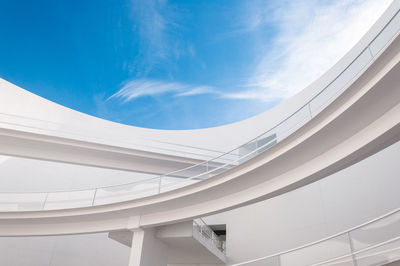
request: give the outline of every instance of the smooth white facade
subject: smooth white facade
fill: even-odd
[[[157,266],[168,264],[171,248],[155,236],[160,225],[171,224],[222,211],[231,210],[206,218],[210,224],[227,224],[227,253],[228,263],[234,264],[264,256],[309,242],[349,228],[399,207],[397,168],[400,154],[398,141],[400,137],[400,91],[399,84],[400,40],[397,36],[400,29],[400,1],[395,1],[371,30],[341,61],[316,82],[289,101],[259,116],[237,123],[221,127],[200,130],[174,131],[153,130],[130,127],[91,117],[57,105],[1,80],[0,117],[0,153],[7,155],[62,162],[60,163],[3,157],[4,170],[4,189],[0,201],[0,236],[23,236],[81,234],[122,230],[131,230],[138,236],[131,241],[137,249],[117,246],[103,234],[54,237],[0,239],[5,246],[33,244],[21,248],[21,258],[33,256],[30,262],[12,260],[15,255],[12,251],[0,255],[0,262],[21,265],[61,265],[69,260],[65,254],[74,249],[70,243],[82,237],[89,241],[87,254],[91,254],[98,244],[111,247],[119,257],[113,262],[125,265],[130,252],[130,265]],[[139,188],[131,185],[105,189],[97,187],[124,183],[134,175],[137,180],[189,166],[196,166],[200,162],[200,168],[178,175],[169,175]],[[21,191],[24,186],[12,186],[9,181],[18,168],[24,165],[31,169],[37,166],[40,177],[22,178],[23,170],[18,176],[31,188]],[[107,265],[114,255],[99,254],[95,257],[82,255],[80,262],[69,262],[75,265]],[[168,192],[162,191],[164,182],[180,181],[183,177],[191,181]],[[202,160],[216,157],[246,142],[250,141],[225,157],[202,164]],[[40,260],[49,252],[49,246],[53,248],[51,258],[47,264]],[[64,249],[56,249],[54,242],[66,243]],[[62,172],[53,181],[48,173]],[[220,173],[210,174],[220,167],[229,168]],[[188,262],[179,265],[199,265],[203,262]],[[54,182],[59,178],[68,179],[65,183]],[[79,182],[85,175],[91,177],[84,182]],[[216,134],[226,141],[216,141]],[[39,188],[37,180],[46,184]],[[250,139],[267,132],[255,140]],[[85,190],[70,192],[76,188]],[[116,169],[107,170],[98,167]]]
[[[400,181],[398,174],[398,159],[400,155],[400,142],[393,145],[361,162],[320,181],[272,199],[206,218],[208,224],[227,224],[227,256],[232,264],[264,256],[312,242],[347,229],[375,218],[399,207],[400,203],[399,191]],[[129,248],[108,238],[106,233],[100,234],[39,237],[0,237],[0,248],[6,252],[0,252],[0,265],[41,265],[45,266],[78,265],[128,265],[129,255]],[[400,222],[397,218],[393,223],[399,227]],[[198,264],[187,265],[193,266]]]

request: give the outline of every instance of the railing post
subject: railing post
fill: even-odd
[[[350,249],[353,263],[354,266],[358,266],[356,258],[354,254],[354,245],[351,237],[350,232],[347,232],[347,235],[349,242]]]
[[[307,103],[310,117],[311,120],[313,118],[311,110],[311,106],[309,102],[308,105]]]
[[[373,61],[374,60],[374,56],[371,50],[370,46],[369,44],[368,49],[372,59],[370,60]]]
[[[159,177],[158,190],[158,194],[162,193],[161,192],[161,186],[162,180],[162,176]]]
[[[259,143],[258,136],[255,140],[255,144],[256,146],[255,150],[257,150],[259,147]],[[258,151],[257,152],[258,154]]]
[[[95,191],[93,196],[92,205],[90,206],[94,206],[95,198],[96,200],[97,190],[99,189],[95,188]]]
[[[44,210],[46,202],[47,202],[47,200],[49,192],[47,192],[44,200],[42,206],[42,210]]]

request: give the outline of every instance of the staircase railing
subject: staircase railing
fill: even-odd
[[[197,231],[201,236],[214,246],[221,252],[225,254],[226,248],[226,244],[225,240],[223,240],[207,225],[203,219],[200,218],[198,219],[193,220],[193,230]]]

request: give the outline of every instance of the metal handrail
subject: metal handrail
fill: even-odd
[[[309,265],[312,266],[323,265],[327,263],[333,263],[337,262],[337,261],[350,256],[359,254],[363,252],[368,251],[381,246],[392,243],[400,239],[397,237],[388,241],[385,241],[381,243],[362,249],[356,252],[352,253],[352,255],[347,255],[334,258],[334,260],[325,261],[321,263],[317,264]],[[357,259],[360,258],[362,259],[386,253],[389,251],[400,250],[400,247],[395,247],[397,248],[387,249],[382,251],[376,252],[372,254],[368,254],[363,256],[357,257]],[[350,260],[346,260],[346,261],[350,261],[353,259],[348,259]]]
[[[350,256],[356,255],[374,249],[394,242],[400,240],[400,236],[393,238],[388,240],[359,250],[342,256],[337,257],[314,264],[308,265],[311,266],[319,266],[324,265],[327,263],[334,262]]]
[[[195,228],[200,234],[200,235],[207,239],[211,241],[216,248],[220,251],[225,254],[225,247],[224,242],[226,242],[220,239],[220,238],[210,227],[202,218],[198,218],[198,219],[193,220],[194,230]],[[200,229],[196,229],[196,226],[199,228]],[[202,229],[204,228],[208,229],[206,230]]]
[[[352,232],[363,227],[371,224],[393,215],[399,212],[400,212],[400,208],[398,208],[378,217],[361,224],[351,228],[319,240],[302,245],[295,248],[290,249],[269,255],[254,259],[245,261],[243,262],[232,264],[229,266],[238,266],[245,265],[256,262],[265,260],[271,258],[294,252],[305,248],[313,246],[320,243],[326,242],[339,236],[341,236]],[[358,251],[356,252],[352,252],[354,253],[358,253]],[[335,258],[335,260],[337,259],[339,258]]]

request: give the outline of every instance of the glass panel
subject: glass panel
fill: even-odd
[[[247,155],[257,149],[257,141],[253,141],[248,143],[247,143],[239,147],[239,155],[241,159],[242,162],[244,160],[241,158],[250,157]],[[253,157],[254,153],[253,155],[250,155]],[[244,161],[246,161],[245,159]]]
[[[234,163],[235,165],[235,161],[239,159],[240,155],[239,154],[239,148],[214,159],[212,159],[209,163],[211,167],[213,163],[219,165],[230,163]]]
[[[202,180],[207,179],[211,176],[221,173],[237,165],[238,164],[233,161],[237,160],[237,155],[233,155],[232,153],[228,153],[212,161],[208,161],[185,169],[168,174],[167,176],[173,178],[189,179],[188,178],[195,180]],[[230,162],[234,162],[233,166]],[[176,180],[179,181],[179,179]]]
[[[368,49],[366,49],[356,58],[346,70],[342,73],[325,89],[315,98],[310,102],[310,106],[313,117],[320,112],[340,95],[340,93],[350,86],[352,81],[359,75],[368,63],[372,61],[372,57]]]
[[[159,193],[159,188],[160,178],[153,178],[153,179],[126,185],[117,186],[102,188],[97,189],[96,197],[95,198],[94,205],[99,205],[116,202],[127,201],[157,194]]]
[[[46,193],[0,193],[0,207],[2,211],[19,211],[24,210],[22,211],[33,210],[42,210],[44,202],[46,198]]]
[[[294,114],[273,130],[275,133],[277,137],[277,142],[280,142],[302,126],[311,119],[310,113],[308,105],[306,105],[300,109]]]
[[[168,176],[173,177],[186,178],[195,176],[200,175],[208,171],[208,163],[206,162],[201,164],[200,164],[189,167],[188,168],[173,172],[174,173],[169,173]]]
[[[370,46],[371,52],[374,56],[378,54],[393,38],[395,36],[396,36],[400,28],[400,16],[398,13],[394,19],[393,17],[393,19],[379,35],[371,44]]]
[[[352,239],[353,245],[355,251],[392,239],[395,237],[400,236],[400,211],[387,217],[363,227],[355,230],[350,233]]]
[[[347,257],[342,257],[339,259],[327,262],[323,262],[323,263],[317,265],[332,266],[357,266],[354,264],[353,257],[351,256],[345,256]]]
[[[203,176],[201,176],[197,179],[188,179],[176,178],[167,176],[163,176],[161,182],[161,193],[169,191],[187,186],[198,182],[201,181]],[[204,178],[206,175],[208,174],[204,174]]]
[[[210,170],[209,174],[208,172],[208,177],[210,177],[215,176],[224,172],[238,165],[230,164],[226,164],[222,166],[220,166],[217,168]]]
[[[281,255],[281,265],[286,266],[291,266],[295,265],[298,266],[305,265],[309,265],[321,262],[341,256],[350,254],[351,252],[347,234],[344,234],[329,240],[307,247],[288,253]]]
[[[252,158],[266,150],[276,144],[277,142],[275,133],[267,132],[256,139],[244,145],[243,145],[238,149],[240,158],[240,163],[242,163]]]
[[[60,192],[48,193],[48,195],[44,207],[45,210],[58,209],[72,208],[88,206],[92,206],[93,198],[94,200],[95,190],[76,191],[64,192]]]
[[[368,266],[385,265],[392,262],[400,260],[400,239],[391,243],[375,248],[369,250],[356,255],[356,258],[358,266]]]
[[[258,148],[258,152],[257,153],[259,154],[265,151],[276,144],[277,142],[276,137],[277,139],[277,135],[275,133],[271,135],[269,131],[267,136],[266,134],[265,134],[257,139]]]
[[[238,159],[238,164],[244,163],[245,162],[255,157],[261,153],[265,151],[276,144],[277,142],[276,138],[276,134],[274,133],[266,132],[268,133],[264,134],[253,141],[246,144],[238,148],[240,159],[239,161]]]

